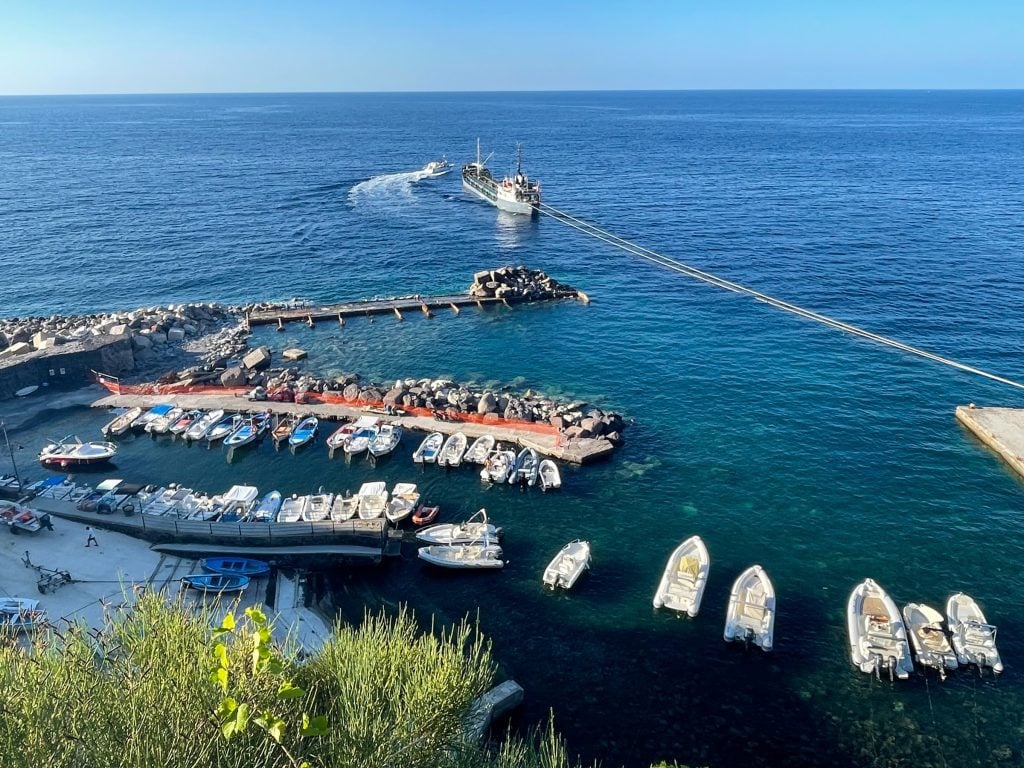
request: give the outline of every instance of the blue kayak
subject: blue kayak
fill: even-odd
[[[248,576],[237,574],[204,573],[184,576],[181,580],[189,587],[197,590],[220,593],[241,591],[249,584],[250,580]]]
[[[289,445],[293,448],[301,447],[312,440],[316,434],[318,426],[318,419],[314,416],[309,416],[302,420],[294,429],[288,439]]]
[[[200,564],[204,571],[211,573],[230,575],[242,575],[252,578],[267,575],[271,571],[268,563],[259,560],[241,557],[225,556],[217,556],[201,560]]]

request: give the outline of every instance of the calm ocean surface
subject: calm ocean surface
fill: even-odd
[[[380,378],[439,376],[532,388],[617,408],[638,421],[614,460],[582,470],[568,469],[559,495],[484,487],[469,470],[419,473],[410,462],[414,435],[381,467],[327,460],[322,444],[297,457],[264,446],[229,465],[221,453],[140,438],[122,447],[117,475],[219,490],[240,481],[289,492],[355,488],[370,477],[419,482],[451,521],[484,506],[506,530],[507,569],[495,574],[438,574],[422,568],[412,552],[378,570],[332,574],[335,597],[345,618],[408,601],[425,621],[478,615],[503,671],[527,689],[518,727],[537,725],[552,711],[573,752],[608,765],[644,766],[663,758],[710,766],[981,766],[1022,764],[1024,695],[1021,569],[1024,487],[955,423],[953,407],[966,402],[1024,406],[1023,393],[830,330],[657,268],[551,221],[508,217],[462,194],[458,174],[414,183],[408,172],[445,153],[456,165],[471,158],[478,135],[497,173],[510,168],[515,141],[523,142],[525,169],[542,180],[546,202],[684,261],[796,303],[1008,377],[1024,380],[1021,287],[1024,283],[1024,92],[695,92],[522,94],[151,96],[0,99],[0,316],[43,314],[200,300],[235,302],[300,296],[321,300],[466,289],[474,270],[522,262],[584,289],[595,301],[392,320],[256,334],[278,350],[295,343],[310,351],[309,367]],[[941,608],[950,592],[973,594],[996,624],[1006,671],[997,681],[966,672],[890,685],[856,672],[848,661],[844,604],[852,586],[870,575],[899,603],[926,602]],[[777,650],[768,656],[724,645],[720,636],[732,578],[753,561],[764,565],[778,589]],[[696,532],[707,541],[713,565],[700,616],[694,621],[651,611],[651,598],[670,550]],[[578,536],[593,542],[594,568],[570,595],[544,593],[539,573],[563,543]],[[18,430],[16,438],[34,451],[46,436],[94,433],[105,417],[81,407],[49,410]]]

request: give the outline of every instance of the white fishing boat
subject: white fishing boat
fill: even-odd
[[[500,545],[491,542],[486,536],[479,540],[465,544],[430,545],[420,548],[417,553],[418,557],[426,562],[439,567],[454,569],[479,570],[499,569],[504,567],[503,553]]]
[[[751,643],[766,651],[772,650],[776,607],[775,591],[772,583],[760,565],[752,565],[740,574],[732,588],[727,609],[724,636],[725,641],[738,641],[747,644]]]
[[[480,510],[464,522],[452,524],[437,524],[417,531],[416,538],[421,541],[431,544],[452,544],[469,543],[480,539],[486,536],[490,541],[497,541],[503,533],[502,528],[489,524],[485,508]]]
[[[303,518],[305,509],[309,501],[309,496],[298,496],[293,494],[290,498],[284,499],[280,507],[277,517],[277,522],[283,523],[294,522],[300,522]]]
[[[848,601],[847,614],[848,630],[852,661],[861,671],[879,676],[886,669],[890,678],[906,679],[913,670],[913,665],[904,624],[897,608],[887,593],[871,579],[867,579],[852,590]]]
[[[708,575],[710,562],[707,550],[700,536],[692,536],[681,543],[673,552],[668,561],[660,583],[653,600],[654,608],[663,607],[685,613],[694,618],[698,613]]]
[[[339,427],[327,438],[326,443],[331,454],[336,450],[343,447],[349,440],[356,429],[356,422],[348,422]]]
[[[75,466],[96,464],[110,461],[117,452],[117,446],[109,442],[89,442],[83,443],[77,436],[68,436],[60,440],[49,443],[39,452],[38,459],[44,466],[57,466],[64,468]]]
[[[148,424],[156,418],[164,416],[174,408],[173,404],[158,404],[143,413],[133,421],[131,427],[134,429],[145,429]]]
[[[539,464],[539,480],[543,491],[557,489],[561,487],[561,478],[559,470],[554,461],[549,459],[542,459]]]
[[[376,417],[368,416],[364,416],[359,418],[355,424],[355,430],[348,441],[344,445],[344,450],[347,455],[356,455],[365,452],[378,433],[380,420]]]
[[[436,178],[450,173],[454,167],[444,156],[442,159],[428,162],[421,171],[422,178]]]
[[[193,489],[172,484],[161,493],[154,494],[142,510],[145,514],[160,516],[165,515],[174,515],[176,510],[182,502],[192,497],[194,493]]]
[[[385,513],[386,518],[392,523],[396,524],[414,513],[418,507],[421,494],[419,492],[415,483],[397,483],[393,489]]]
[[[145,424],[144,430],[149,433],[154,434],[163,434],[167,433],[172,425],[186,413],[182,407],[174,407],[164,414],[156,416]]]
[[[445,466],[456,467],[460,465],[466,451],[467,439],[466,435],[460,431],[450,435],[444,443],[437,460],[438,466]]]
[[[946,607],[946,616],[953,646],[960,664],[967,665],[973,664],[982,669],[989,667],[997,674],[1003,672],[1003,665],[996,644],[997,627],[988,622],[980,607],[971,597],[963,593],[956,593],[948,599]]]
[[[196,421],[202,416],[202,412],[198,410],[190,410],[184,412],[175,422],[170,425],[168,432],[173,435],[181,435]]]
[[[480,464],[484,464],[494,448],[495,442],[494,436],[490,434],[486,434],[477,438],[471,445],[464,455],[463,460],[468,463]]]
[[[443,435],[438,432],[434,432],[427,435],[413,454],[413,461],[416,463],[436,463],[438,455],[444,441]]]
[[[338,522],[346,521],[355,517],[358,511],[359,501],[359,497],[354,495],[347,495],[337,494],[332,505],[330,516],[331,520]]]
[[[518,455],[509,476],[508,480],[509,484],[524,483],[530,486],[535,485],[539,474],[539,458],[537,452],[531,448],[523,448]]]
[[[380,426],[376,435],[370,443],[367,449],[372,456],[376,458],[389,454],[396,448],[402,437],[402,428],[398,424],[386,423]]]
[[[959,664],[943,625],[943,617],[936,609],[924,604],[911,603],[903,607],[902,616],[917,663],[922,666],[938,670],[943,680],[947,670],[956,670]]]
[[[209,443],[213,443],[225,438],[241,427],[245,419],[241,414],[228,415],[224,417],[210,428],[205,437]]]
[[[542,579],[543,583],[553,589],[559,587],[570,590],[585,570],[589,569],[591,558],[591,551],[589,542],[576,540],[565,545],[552,560],[544,571]]]
[[[202,415],[191,423],[184,433],[185,440],[196,441],[203,439],[212,428],[224,418],[224,411],[221,409],[217,409]]]
[[[249,520],[253,522],[271,522],[276,520],[282,504],[282,494],[275,490],[265,494],[251,514]]]
[[[101,432],[104,437],[117,436],[121,435],[131,429],[133,423],[142,415],[143,411],[141,407],[134,407],[117,415],[110,421],[101,428]]]
[[[508,450],[494,452],[485,460],[484,465],[480,473],[481,479],[487,482],[498,483],[505,483],[507,480],[516,460],[515,452]]]
[[[309,501],[303,512],[303,520],[310,522],[314,522],[324,520],[329,518],[334,499],[334,494],[322,492],[309,497]]]
[[[384,481],[363,483],[359,491],[358,518],[365,520],[375,519],[383,516],[388,504],[388,492]]]

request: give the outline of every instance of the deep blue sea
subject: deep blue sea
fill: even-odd
[[[410,460],[414,436],[382,467],[328,461],[321,445],[297,457],[264,447],[229,465],[223,454],[140,438],[122,447],[119,474],[216,490],[244,481],[289,492],[353,488],[370,477],[419,482],[451,521],[484,506],[506,530],[507,569],[498,573],[440,574],[421,567],[412,550],[378,570],[333,573],[333,587],[344,618],[407,601],[425,622],[478,616],[502,669],[526,688],[526,704],[514,725],[525,730],[553,715],[573,754],[615,765],[645,766],[660,758],[707,766],[983,766],[1024,764],[1024,628],[1021,581],[1024,486],[957,424],[952,411],[962,403],[1024,406],[1024,393],[846,335],[674,274],[547,220],[506,216],[462,193],[458,174],[417,182],[412,172],[445,153],[456,165],[473,157],[478,136],[496,173],[511,168],[515,143],[522,142],[525,170],[541,180],[546,202],[683,261],[790,301],[972,365],[1023,381],[1024,92],[661,92],[649,93],[153,96],[0,99],[0,316],[44,314],[202,300],[233,302],[304,297],[319,300],[464,290],[477,269],[523,263],[584,289],[594,301],[392,319],[258,331],[256,341],[308,349],[313,370],[355,371],[380,379],[435,376],[529,387],[618,409],[637,420],[611,462],[567,471],[559,494],[484,487],[470,471],[416,473]],[[852,586],[870,575],[899,603],[926,602],[941,608],[955,590],[972,593],[997,625],[1006,671],[998,680],[967,672],[889,684],[855,671],[848,660],[844,604]],[[779,592],[775,651],[768,656],[724,645],[720,633],[733,577],[754,561],[766,567]],[[652,611],[651,598],[670,550],[694,532],[706,539],[713,564],[700,615],[691,620]],[[563,543],[579,536],[593,542],[593,569],[570,595],[543,592],[540,571]],[[82,407],[53,408],[19,427],[16,439],[34,449],[48,435],[92,432],[106,417]]]

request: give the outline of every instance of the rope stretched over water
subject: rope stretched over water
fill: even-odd
[[[627,240],[597,226],[543,203],[539,207],[539,212],[580,232],[663,267],[731,292],[743,294],[787,312],[854,335],[969,373],[1023,390],[1024,384],[898,341],[771,296],[694,267]]]

